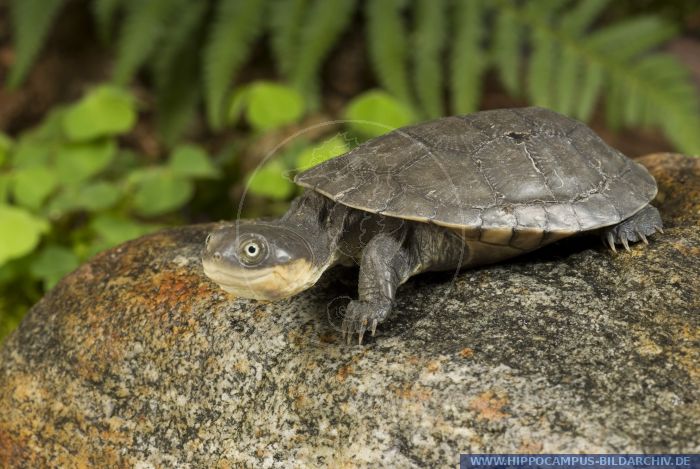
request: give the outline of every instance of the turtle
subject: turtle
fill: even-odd
[[[618,243],[629,251],[629,243],[641,241],[664,229],[658,210],[650,204],[657,192],[656,182],[646,169],[610,146],[582,122],[539,106],[490,110],[442,118],[404,127],[374,138],[345,153],[296,174],[293,181],[304,189],[281,218],[269,220],[236,220],[214,228],[207,237],[202,258],[204,273],[228,293],[247,298],[272,301],[297,294],[315,284],[324,271],[337,264],[359,264],[358,299],[348,303],[340,330],[349,343],[356,333],[360,345],[367,330],[374,336],[378,325],[387,319],[395,302],[397,288],[415,274],[487,265],[520,255],[577,234],[597,234],[614,252]]]

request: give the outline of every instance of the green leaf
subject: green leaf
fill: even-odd
[[[204,73],[204,93],[209,124],[215,129],[220,129],[224,121],[230,85],[239,68],[247,58],[251,49],[250,45],[259,34],[265,3],[261,0],[250,0],[246,1],[232,0],[219,0],[214,21],[209,33],[203,53]]]
[[[94,89],[66,112],[63,122],[63,128],[68,138],[75,141],[91,140],[98,137],[115,135],[127,132],[132,128],[136,121],[136,109],[133,97],[125,91],[119,88],[104,85]]]
[[[445,32],[447,20],[447,3],[443,0],[419,0],[416,9],[416,28],[414,36],[416,92],[422,109],[429,118],[436,118],[443,115],[443,103],[442,88],[443,74],[442,69],[443,59],[442,55],[446,37]]]
[[[47,213],[50,218],[55,219],[60,217],[67,213],[83,210],[94,212],[102,211],[113,207],[122,198],[122,191],[116,184],[105,181],[100,181],[82,186],[66,187],[54,197],[52,197],[48,205]]]
[[[348,146],[342,135],[339,134],[318,144],[309,147],[300,152],[296,160],[296,166],[298,170],[304,170],[317,165],[325,161],[350,151]]]
[[[274,0],[269,3],[268,17],[272,49],[278,69],[289,80],[299,54],[299,38],[304,27],[304,16],[306,12],[309,0]]]
[[[32,262],[30,266],[30,272],[34,277],[43,281],[45,290],[51,289],[63,277],[77,268],[80,262],[77,256],[70,250],[64,247],[56,245],[48,245],[42,249],[36,258]]]
[[[15,59],[7,80],[8,87],[15,88],[21,84],[41,47],[45,37],[50,29],[53,19],[63,4],[65,0],[13,0],[10,5],[11,22]]]
[[[9,260],[23,256],[34,250],[40,241],[41,235],[49,229],[48,223],[44,220],[36,217],[29,212],[20,208],[7,205],[0,205],[0,266]]]
[[[297,90],[287,86],[270,82],[257,82],[250,86],[248,93],[247,119],[256,130],[263,131],[290,124],[300,119],[304,111],[304,100]]]
[[[351,101],[346,109],[345,118],[349,120],[348,125],[357,132],[370,137],[381,135],[387,132],[414,122],[416,118],[410,108],[386,93],[381,91],[370,91],[360,95]]]
[[[234,91],[232,95],[227,116],[227,122],[231,124],[235,124],[248,106],[250,86],[241,86]]]
[[[100,248],[105,249],[139,237],[158,229],[159,225],[151,225],[139,223],[129,219],[106,214],[95,217],[90,223],[91,228],[101,240]]]
[[[292,195],[296,186],[285,176],[285,167],[278,161],[272,161],[258,169],[249,177],[246,189],[256,195],[268,197],[274,199],[286,199]]]
[[[293,86],[302,91],[307,98],[313,102],[317,95],[318,76],[322,61],[334,45],[352,18],[352,13],[356,0],[337,0],[333,1],[321,0],[313,0],[312,5],[308,8],[303,27],[300,34],[299,53],[294,69],[291,75]]]
[[[111,36],[114,17],[122,4],[126,2],[122,0],[94,0],[92,4],[92,11],[97,25],[98,33],[103,42],[107,43]]]
[[[32,139],[27,137],[23,137],[17,143],[12,154],[12,159],[11,163],[12,167],[19,169],[38,167],[43,167],[48,165],[51,149],[51,145],[45,142]]]
[[[185,177],[208,178],[219,177],[219,170],[213,165],[209,156],[202,148],[194,145],[181,145],[176,148],[172,154],[168,165],[174,174]]]
[[[407,104],[412,102],[407,67],[407,33],[403,18],[404,0],[379,0],[366,2],[364,6],[367,20],[367,30],[369,53],[375,73],[381,85],[387,90],[402,101]]]
[[[126,15],[122,22],[119,40],[117,47],[117,57],[113,74],[115,82],[122,86],[126,85],[140,66],[148,59],[165,30],[168,16],[172,14],[175,4],[174,0],[149,0],[147,1],[131,1],[126,4]]]
[[[8,155],[9,155],[13,145],[12,139],[4,133],[0,132],[0,168],[8,159]]]
[[[191,197],[194,190],[192,182],[185,178],[163,168],[152,168],[152,170],[143,173],[137,182],[133,200],[134,210],[139,214],[145,216],[155,216],[170,212],[184,205]]]
[[[40,208],[46,198],[56,187],[58,182],[55,173],[45,167],[33,167],[31,168],[16,170],[13,174],[13,193],[16,203],[29,209],[36,210]]]
[[[0,173],[0,205],[8,202],[9,197],[9,193],[12,186],[12,178],[11,174],[5,173]]]
[[[452,46],[450,63],[451,67],[451,84],[453,111],[458,114],[464,114],[476,111],[479,107],[482,84],[482,76],[488,64],[488,60],[481,46],[484,35],[483,19],[484,15],[484,0],[469,0],[455,3],[456,10],[453,16],[455,36]]]
[[[508,7],[503,7],[497,13],[493,43],[492,50],[493,59],[497,67],[500,79],[509,94],[513,96],[518,96],[520,92],[519,74],[520,60],[521,55],[520,46],[520,33],[521,29],[517,18],[516,11]]]
[[[114,141],[106,139],[92,142],[82,143],[69,143],[59,148],[56,154],[55,166],[60,182],[65,185],[73,185],[84,181],[99,173],[107,167],[113,159],[116,153],[116,145]]]

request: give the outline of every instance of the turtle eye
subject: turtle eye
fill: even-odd
[[[249,240],[244,243],[241,247],[241,258],[245,263],[249,264],[253,264],[260,260],[261,260],[263,248],[259,241],[255,240]]]

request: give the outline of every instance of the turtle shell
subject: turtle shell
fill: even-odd
[[[656,182],[646,169],[606,144],[585,124],[547,109],[529,107],[484,111],[462,116],[447,117],[399,129],[371,140],[343,155],[306,170],[295,177],[296,184],[315,190],[339,203],[364,211],[423,222],[430,222],[466,232],[492,232],[496,239],[502,234],[506,244],[514,232],[571,234],[616,224],[634,214],[651,201],[657,192]]]

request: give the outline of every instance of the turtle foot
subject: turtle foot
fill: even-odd
[[[663,227],[659,212],[655,207],[648,205],[631,217],[616,225],[603,229],[601,235],[604,244],[608,245],[613,252],[617,252],[616,248],[616,244],[622,244],[627,251],[631,250],[628,243],[641,241],[648,245],[647,237],[657,233],[663,233]]]
[[[383,305],[362,301],[351,301],[348,306],[346,313],[341,326],[341,331],[348,344],[350,343],[354,334],[358,333],[358,344],[362,344],[364,334],[369,329],[373,337],[375,334],[377,325],[387,317],[390,309],[390,305]]]

